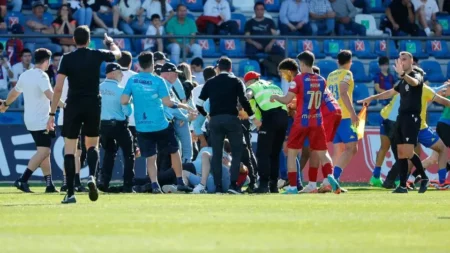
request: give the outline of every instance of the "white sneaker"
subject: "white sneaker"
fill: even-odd
[[[192,193],[195,194],[205,194],[206,192],[205,187],[201,184],[199,184],[194,188]]]
[[[303,190],[298,193],[301,194],[314,193],[318,193],[318,191],[317,187],[313,186],[309,184],[303,189]]]
[[[331,184],[329,182],[327,178],[325,178],[322,183],[318,191],[318,193],[324,193],[331,192],[332,190]]]
[[[113,29],[113,34],[117,35],[124,34],[124,33],[116,28]]]
[[[176,193],[178,192],[177,187],[178,186],[172,185],[165,185],[162,187],[162,191],[165,193]]]
[[[429,29],[431,28],[426,28],[424,29],[427,36],[431,36],[432,34],[431,30]]]
[[[277,183],[278,190],[279,189],[281,189],[288,185],[287,180],[281,179],[279,179]]]

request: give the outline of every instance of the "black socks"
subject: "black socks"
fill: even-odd
[[[74,155],[70,154],[64,156],[64,165],[66,174],[67,186],[67,193],[68,197],[70,197],[74,195],[74,187],[75,167],[75,159]]]
[[[19,180],[24,183],[27,183],[29,179],[33,173],[33,171],[31,171],[31,170],[27,168],[20,178]]]
[[[99,164],[99,154],[98,150],[94,147],[90,147],[87,152],[87,161],[89,168],[89,175],[94,177]]]

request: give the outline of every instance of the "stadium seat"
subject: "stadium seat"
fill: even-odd
[[[441,113],[439,112],[428,112],[427,115],[427,122],[429,126],[431,126],[435,127],[437,124],[441,116]]]
[[[202,53],[203,57],[218,57],[221,55],[218,51],[217,53],[216,45],[213,39],[200,39],[196,41],[199,44],[202,49]]]
[[[398,58],[398,55],[399,53],[393,40],[388,40],[388,43],[386,40],[382,40],[380,41],[376,41],[375,44],[375,53],[379,56],[387,56],[387,50],[388,50],[389,56],[388,56],[390,59],[394,59]]]
[[[167,0],[166,2],[170,4],[175,11],[176,7],[182,2],[179,0]]]
[[[193,12],[203,12],[203,0],[181,0],[181,1],[188,9],[189,10]]]
[[[382,0],[371,0],[370,3],[370,12],[373,13],[384,13],[385,11],[385,6],[384,8]]]
[[[435,40],[433,41],[427,41],[426,43],[426,47],[427,53],[434,57],[438,59],[445,59],[449,57],[449,53],[448,46],[446,41],[441,41]]]
[[[24,15],[20,12],[16,12],[10,11],[12,12],[8,12],[5,18],[5,22],[7,26],[8,29],[11,29],[12,25],[17,24],[21,24],[23,27],[25,24],[25,19]]]
[[[363,83],[356,83],[354,88],[353,95],[353,103],[355,103],[359,100],[361,100],[370,96],[370,93],[368,87]],[[377,101],[372,101],[370,105],[376,105]]]
[[[415,56],[420,59],[425,59],[429,57],[427,53],[424,52],[421,41],[411,40],[403,40],[401,41],[400,42],[400,51],[405,51],[409,52]]]
[[[98,49],[103,49],[104,47],[102,39],[98,38],[92,38],[90,45],[91,48]]]
[[[332,56],[330,57],[336,58],[338,53],[342,50],[345,49],[344,44],[345,43],[341,40],[325,40],[324,43],[324,51],[327,56]]]
[[[369,41],[365,40],[351,40],[349,43],[349,48],[357,58],[362,59],[376,59],[377,57],[377,55],[373,53],[372,52],[371,46]]]
[[[114,39],[115,44],[122,50],[130,51],[131,53],[132,49],[130,39],[126,38],[116,38],[118,39]]]
[[[234,20],[238,23],[239,31],[240,34],[244,34],[245,25],[246,21],[246,16],[240,13],[232,13],[231,16],[231,20]]]
[[[446,76],[447,79],[450,79],[450,61],[447,65],[447,69]]]
[[[220,42],[220,52],[230,57],[238,58],[243,56],[244,54],[241,44],[241,41],[237,39],[221,39]]]
[[[380,67],[379,69],[378,61],[371,61],[369,64],[369,76],[373,77],[372,78],[379,72],[380,72]]]
[[[332,60],[320,60],[322,61],[318,61],[316,65],[320,68],[321,75],[326,79],[330,73],[338,68],[338,66],[336,62]]]
[[[321,49],[317,41],[315,40],[298,40],[297,43],[297,48],[298,52],[300,52],[308,50],[314,53],[316,59],[322,59],[326,57],[326,55],[325,54],[321,52]]]
[[[369,112],[367,116],[366,123],[366,125],[373,126],[380,126],[381,118],[382,120],[380,113],[378,112]]]
[[[131,69],[136,72],[139,72],[140,70],[140,66],[138,62],[138,59],[137,58],[133,58],[132,63],[132,67]]]
[[[368,82],[372,81],[372,79],[371,77],[366,75],[364,65],[361,61],[353,61],[352,64],[351,69],[350,69],[353,74],[353,77],[355,82]]]
[[[262,73],[261,72],[260,66],[258,62],[254,60],[243,60],[239,62],[238,72],[240,76],[244,76],[247,72],[252,71],[254,71],[258,73]]]
[[[260,0],[256,2],[263,2],[265,4],[265,8],[267,12],[276,12],[278,13],[280,9],[281,4],[281,0]]]
[[[51,9],[58,10],[61,6],[63,2],[62,0],[48,0],[48,5]]]
[[[426,73],[426,80],[428,80],[430,82],[442,82],[446,80],[443,74],[442,75],[441,67],[439,63],[435,61],[423,61],[419,63],[421,67]]]
[[[438,22],[442,27],[443,36],[444,35],[450,35],[450,25],[449,27],[450,20],[450,16],[447,14],[438,14],[437,13],[436,18]]]
[[[291,57],[295,58],[297,55],[298,54],[294,47],[293,43],[290,39],[286,44],[286,40],[279,39],[275,41],[275,44],[282,48],[283,50],[287,51],[289,57]]]
[[[375,19],[373,15],[362,14],[358,14],[355,18],[355,22],[359,24],[364,25],[366,29],[366,35],[369,36],[381,36],[383,33],[383,31],[379,30],[377,27],[377,25]]]

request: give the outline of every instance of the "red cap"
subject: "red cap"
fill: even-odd
[[[254,71],[250,71],[246,73],[244,77],[244,82],[247,82],[251,80],[256,79],[260,77],[260,74]]]

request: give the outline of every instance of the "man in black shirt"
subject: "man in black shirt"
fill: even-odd
[[[208,80],[205,84],[196,103],[198,111],[204,116],[208,116],[203,106],[204,103],[208,98],[210,102],[210,119],[209,124],[211,145],[213,150],[212,167],[214,180],[217,192],[222,192],[222,152],[225,136],[229,139],[232,150],[232,161],[230,170],[231,176],[231,183],[228,192],[232,194],[239,194],[237,183],[243,149],[243,133],[240,121],[238,117],[238,100],[242,106],[254,123],[259,126],[260,122],[256,119],[244,92],[244,85],[240,79],[230,73],[232,65],[231,59],[223,56],[218,62],[217,66],[220,72],[220,74]]]
[[[426,36],[426,34],[415,22],[414,6],[411,2],[411,0],[393,0],[390,4],[386,10],[387,27],[391,29],[393,36],[404,36],[408,35],[417,36]]]
[[[395,65],[395,70],[401,79],[393,89],[384,92],[377,95],[371,96],[361,101],[368,106],[372,100],[387,99],[398,93],[400,94],[400,104],[399,111],[394,132],[394,141],[397,147],[397,162],[400,168],[400,186],[392,193],[407,193],[408,191],[406,187],[408,170],[408,159],[411,161],[422,178],[419,193],[424,193],[427,189],[429,182],[427,175],[426,175],[419,156],[414,152],[414,148],[417,143],[421,120],[420,115],[422,107],[423,74],[413,67],[413,56],[408,52],[400,52],[400,56]]]
[[[63,204],[76,203],[74,192],[74,184],[75,166],[74,153],[76,152],[77,142],[81,127],[83,124],[83,130],[86,137],[87,159],[89,170],[89,175],[88,183],[90,200],[95,201],[99,198],[94,176],[98,167],[99,157],[98,149],[100,125],[101,103],[101,97],[99,92],[100,74],[100,67],[103,62],[112,62],[121,57],[120,49],[113,43],[113,39],[109,37],[105,34],[104,43],[109,50],[95,50],[88,48],[90,41],[90,29],[86,26],[78,26],[74,32],[74,40],[77,46],[77,50],[66,54],[61,58],[54,93],[47,129],[53,129],[54,125],[54,119],[57,103],[61,96],[64,81],[67,76],[69,85],[64,114],[64,121],[62,134],[65,138],[65,148],[64,165],[66,172],[68,190],[66,195],[62,202]]]

